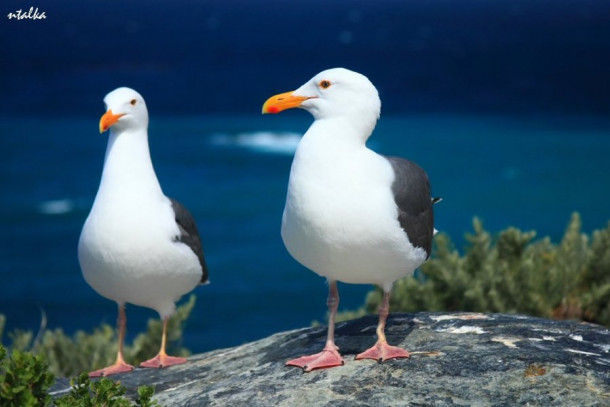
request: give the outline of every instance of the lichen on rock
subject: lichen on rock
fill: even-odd
[[[393,360],[380,364],[371,360],[356,361],[353,356],[375,343],[376,316],[368,316],[337,324],[336,341],[346,361],[344,366],[305,373],[300,369],[283,365],[289,359],[318,351],[323,347],[326,333],[324,327],[307,328],[281,333],[237,347],[212,351],[191,357],[187,364],[159,370],[139,369],[131,373],[116,376],[132,394],[138,386],[146,384],[155,386],[155,399],[165,406],[396,406],[423,405],[446,406],[462,405],[501,406],[527,405],[534,406],[610,406],[610,331],[602,326],[580,322],[558,321],[515,315],[467,313],[390,314],[386,334],[391,344],[403,347],[412,352],[411,358]],[[58,394],[67,389],[59,384],[55,388]]]

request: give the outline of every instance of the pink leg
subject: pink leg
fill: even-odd
[[[390,292],[384,292],[382,303],[379,309],[379,321],[377,331],[378,340],[374,346],[356,356],[356,360],[363,359],[373,359],[382,362],[389,359],[396,358],[406,358],[410,357],[409,352],[401,348],[389,345],[387,342],[385,334],[385,326],[389,311],[389,306]]]
[[[123,347],[126,325],[126,318],[124,304],[118,304],[118,320],[117,324],[119,329],[118,344],[118,351],[117,358],[114,364],[105,368],[90,372],[89,377],[96,377],[105,376],[132,371],[134,367],[126,363],[123,356]]]
[[[294,366],[303,368],[306,373],[316,369],[328,368],[343,365],[344,361],[338,351],[338,347],[334,344],[334,338],[335,318],[339,302],[338,290],[336,281],[332,280],[329,283],[329,295],[327,300],[327,304],[330,312],[329,319],[327,338],[325,346],[321,352],[316,354],[301,357],[287,362],[286,366]]]
[[[180,364],[186,363],[187,359],[182,357],[178,357],[168,356],[165,349],[166,347],[166,337],[168,318],[163,319],[163,329],[161,347],[159,353],[153,358],[141,363],[139,367],[152,368],[160,368]]]

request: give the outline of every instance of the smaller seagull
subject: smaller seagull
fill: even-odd
[[[278,113],[286,109],[298,107],[310,111],[315,120],[298,145],[291,169],[281,231],[283,241],[288,251],[298,262],[329,280],[329,293],[327,304],[330,312],[327,341],[322,352],[288,361],[287,365],[301,367],[306,371],[343,365],[344,361],[334,341],[334,323],[339,301],[337,282],[378,285],[385,291],[379,313],[376,344],[355,358],[383,361],[388,359],[409,357],[409,351],[387,344],[385,326],[389,311],[390,292],[395,281],[410,274],[429,258],[434,232],[432,207],[435,200],[431,198],[428,176],[416,163],[400,158],[382,156],[367,148],[366,143],[379,118],[381,103],[376,88],[365,76],[341,67],[321,72],[295,91],[283,93],[269,98],[263,105],[263,113]]]
[[[175,302],[198,285],[208,283],[208,274],[199,234],[192,216],[182,204],[164,195],[153,168],[148,145],[148,114],[145,102],[139,92],[123,87],[110,92],[104,99],[107,110],[99,122],[100,133],[110,130],[101,181],[93,206],[81,232],[78,248],[78,257],[84,278],[96,292],[118,304],[118,354],[114,365],[88,373],[91,378],[131,371],[134,367],[126,363],[123,356],[123,347],[126,323],[125,304],[129,303],[155,309],[164,323],[160,351],[155,357],[140,364],[141,367],[158,368],[187,362],[185,358],[168,356],[166,352],[167,322],[175,310]]]

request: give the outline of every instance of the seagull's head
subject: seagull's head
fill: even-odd
[[[146,105],[142,96],[134,90],[126,87],[121,87],[112,91],[105,96],[104,101],[106,108],[106,113],[101,117],[99,125],[100,134],[112,127],[119,130],[146,130],[148,125],[148,114]]]
[[[362,120],[371,121],[373,125],[379,119],[381,104],[377,90],[365,75],[343,68],[336,68],[322,71],[296,90],[279,94],[271,97],[264,103],[262,113],[278,113],[284,110],[297,107],[302,108],[310,112],[316,120],[326,118],[343,117],[349,120]]]

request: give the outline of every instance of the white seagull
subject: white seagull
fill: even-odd
[[[110,92],[104,99],[107,110],[99,122],[100,133],[110,129],[110,133],[100,185],[93,206],[81,232],[78,248],[78,256],[84,279],[96,292],[118,304],[119,347],[116,361],[113,365],[90,373],[91,377],[104,376],[133,370],[133,366],[124,362],[123,349],[126,321],[124,305],[128,303],[155,309],[163,321],[162,343],[158,355],[139,366],[144,367],[162,367],[186,362],[185,358],[172,357],[166,354],[167,321],[175,310],[175,301],[198,285],[208,282],[208,275],[200,238],[193,218],[186,208],[178,202],[164,195],[153,168],[148,145],[148,114],[145,102],[139,92],[123,87]]]
[[[327,341],[322,352],[288,361],[286,365],[302,367],[305,371],[342,365],[343,360],[334,341],[334,323],[339,301],[337,281],[358,284],[376,284],[385,291],[380,309],[376,344],[355,358],[380,360],[410,357],[407,351],[388,344],[384,332],[389,309],[390,292],[395,281],[410,274],[430,257],[432,239],[435,232],[433,224],[433,204],[428,177],[424,170],[413,162],[400,158],[382,156],[367,148],[366,143],[379,118],[381,103],[376,88],[364,75],[342,68],[322,71],[295,91],[283,93],[269,98],[263,106],[263,113],[278,113],[286,109],[298,107],[310,111],[315,120],[304,135],[297,148],[291,169],[281,231],[283,241],[289,253],[299,262],[319,275],[327,278],[329,283],[328,307],[330,312]]]

